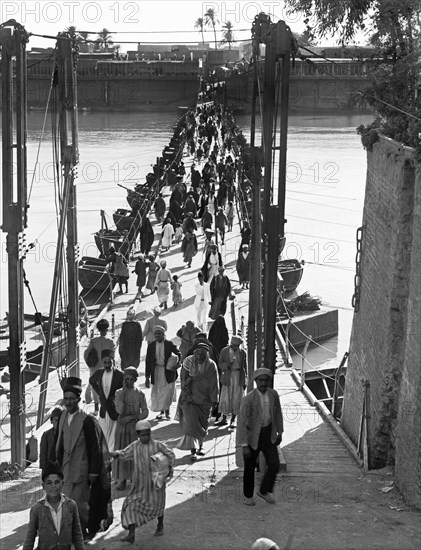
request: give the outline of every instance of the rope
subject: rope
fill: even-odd
[[[35,160],[34,169],[31,182],[28,197],[28,204],[29,204],[31,196],[33,186],[36,172],[36,169],[39,164],[39,158],[41,146],[44,134],[47,117],[53,86],[53,83],[55,70],[54,68],[51,75],[49,91],[45,110],[44,114],[44,118],[42,126],[41,134],[37,151],[36,159]]]

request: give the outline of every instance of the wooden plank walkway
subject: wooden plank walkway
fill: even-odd
[[[287,465],[287,474],[296,475],[328,474],[347,475],[358,475],[359,466],[349,452],[344,444],[335,433],[328,423],[324,421],[317,409],[309,403],[305,396],[299,390],[288,369],[280,369],[275,377],[275,387],[279,393],[284,415],[284,438],[282,444],[282,449]]]

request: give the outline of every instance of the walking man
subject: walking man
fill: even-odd
[[[211,302],[211,308],[209,313],[209,317],[214,320],[220,315],[225,315],[227,306],[228,297],[231,297],[231,283],[228,277],[224,273],[225,270],[223,266],[218,266],[218,275],[212,279],[210,284]]]
[[[144,328],[143,332],[143,336],[148,345],[155,340],[154,333],[154,328],[159,325],[163,327],[166,332],[167,328],[167,324],[165,320],[160,318],[161,313],[162,311],[160,307],[156,306],[153,310],[153,316],[147,319]]]
[[[254,496],[254,475],[256,464],[260,450],[264,455],[268,466],[256,495],[271,504],[275,503],[273,488],[279,468],[279,460],[277,446],[282,442],[283,426],[283,417],[278,392],[268,387],[273,376],[271,369],[257,368],[254,373],[256,388],[243,398],[238,419],[237,438],[238,445],[242,447],[244,462],[243,487],[244,504],[251,506],[256,504]]]
[[[150,409],[159,413],[156,419],[161,421],[165,417],[166,420],[170,420],[170,407],[172,402],[175,397],[175,381],[177,377],[177,370],[167,369],[167,364],[168,360],[172,354],[176,355],[180,362],[181,355],[178,349],[173,342],[165,339],[165,329],[159,325],[154,328],[155,341],[148,345],[145,361],[145,384],[148,389],[152,383],[152,388],[150,402]]]
[[[90,377],[98,370],[103,367],[102,360],[102,352],[105,350],[109,351],[110,356],[114,358],[115,350],[115,344],[113,340],[107,337],[109,327],[109,323],[107,319],[100,319],[96,326],[100,334],[101,335],[91,338],[89,344],[84,353],[84,359],[89,368],[89,373]],[[95,412],[97,412],[99,407],[99,399],[98,394],[94,391],[92,397],[92,389],[90,384],[88,384],[85,394],[85,402],[90,403],[93,397],[95,405]]]
[[[98,422],[103,432],[106,439],[109,451],[113,451],[115,442],[115,433],[118,414],[115,407],[115,394],[117,390],[123,387],[123,372],[115,368],[114,360],[107,351],[103,351],[103,368],[95,372],[93,376],[88,380],[94,390],[99,396],[100,406]]]
[[[102,520],[112,521],[111,494],[111,484],[109,472],[104,460],[103,445],[103,436],[99,425],[95,417],[86,413],[79,408],[82,390],[81,378],[69,377],[62,382],[65,410],[60,417],[58,429],[58,437],[55,450],[56,458],[63,471],[64,479],[63,492],[76,502],[83,533],[85,539],[91,539],[100,528],[100,524]]]
[[[220,235],[221,240],[221,244],[224,245],[224,243],[226,227],[228,225],[228,221],[227,217],[224,212],[222,207],[219,207],[216,214],[215,215],[215,226]]]
[[[111,457],[123,460],[132,460],[134,467],[133,483],[129,494],[124,501],[121,514],[122,526],[128,530],[128,534],[122,539],[123,542],[134,543],[136,526],[142,526],[156,517],[158,522],[154,536],[160,536],[164,535],[164,520],[166,481],[173,476],[173,462],[176,456],[163,442],[153,439],[151,435],[151,424],[146,420],[139,420],[135,426],[138,438],[123,449],[112,453]],[[158,461],[161,454],[162,471],[156,476],[152,469],[153,463]]]

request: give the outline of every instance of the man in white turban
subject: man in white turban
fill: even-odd
[[[273,489],[279,468],[279,459],[277,446],[281,443],[283,430],[283,417],[278,393],[269,387],[273,375],[272,371],[266,368],[259,368],[254,371],[254,380],[257,387],[242,399],[238,420],[237,443],[242,447],[244,462],[243,487],[245,505],[255,505],[254,490],[254,475],[256,464],[260,451],[264,454],[267,465],[267,469],[264,475],[257,495],[270,504],[275,503]]]
[[[162,485],[154,483],[151,466],[154,459],[163,455],[168,460],[169,470],[166,480],[170,479],[174,473],[172,465],[175,458],[174,453],[163,442],[153,439],[151,433],[151,424],[146,420],[139,420],[136,424],[138,439],[128,445],[125,449],[116,451],[109,454],[114,458],[122,460],[133,459],[134,465],[132,487],[122,506],[121,521],[124,528],[128,530],[128,534],[121,540],[124,542],[135,543],[135,528],[142,525],[157,517],[158,521],[155,536],[162,536],[164,533],[165,481]]]

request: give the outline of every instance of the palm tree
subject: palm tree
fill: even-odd
[[[215,24],[219,22],[217,18],[216,17],[215,11],[213,8],[209,8],[205,14],[204,13],[205,21],[205,26],[213,26],[215,45],[215,51],[217,48],[217,42],[216,35]]]
[[[235,41],[233,33],[233,27],[231,22],[227,21],[223,26],[223,39],[221,40],[221,44],[223,44],[227,43],[229,47],[229,50],[231,50],[231,44]]]
[[[200,29],[200,31],[202,35],[202,42],[204,45],[204,19],[200,17],[200,18],[197,19],[194,25],[194,27]]]
[[[111,38],[111,34],[109,30],[105,28],[104,28],[98,33],[98,37],[96,41],[96,42],[101,50],[106,50],[108,47],[113,45],[113,41]]]
[[[70,26],[66,28],[64,32],[65,32],[71,35],[76,35],[77,31],[75,26]]]

